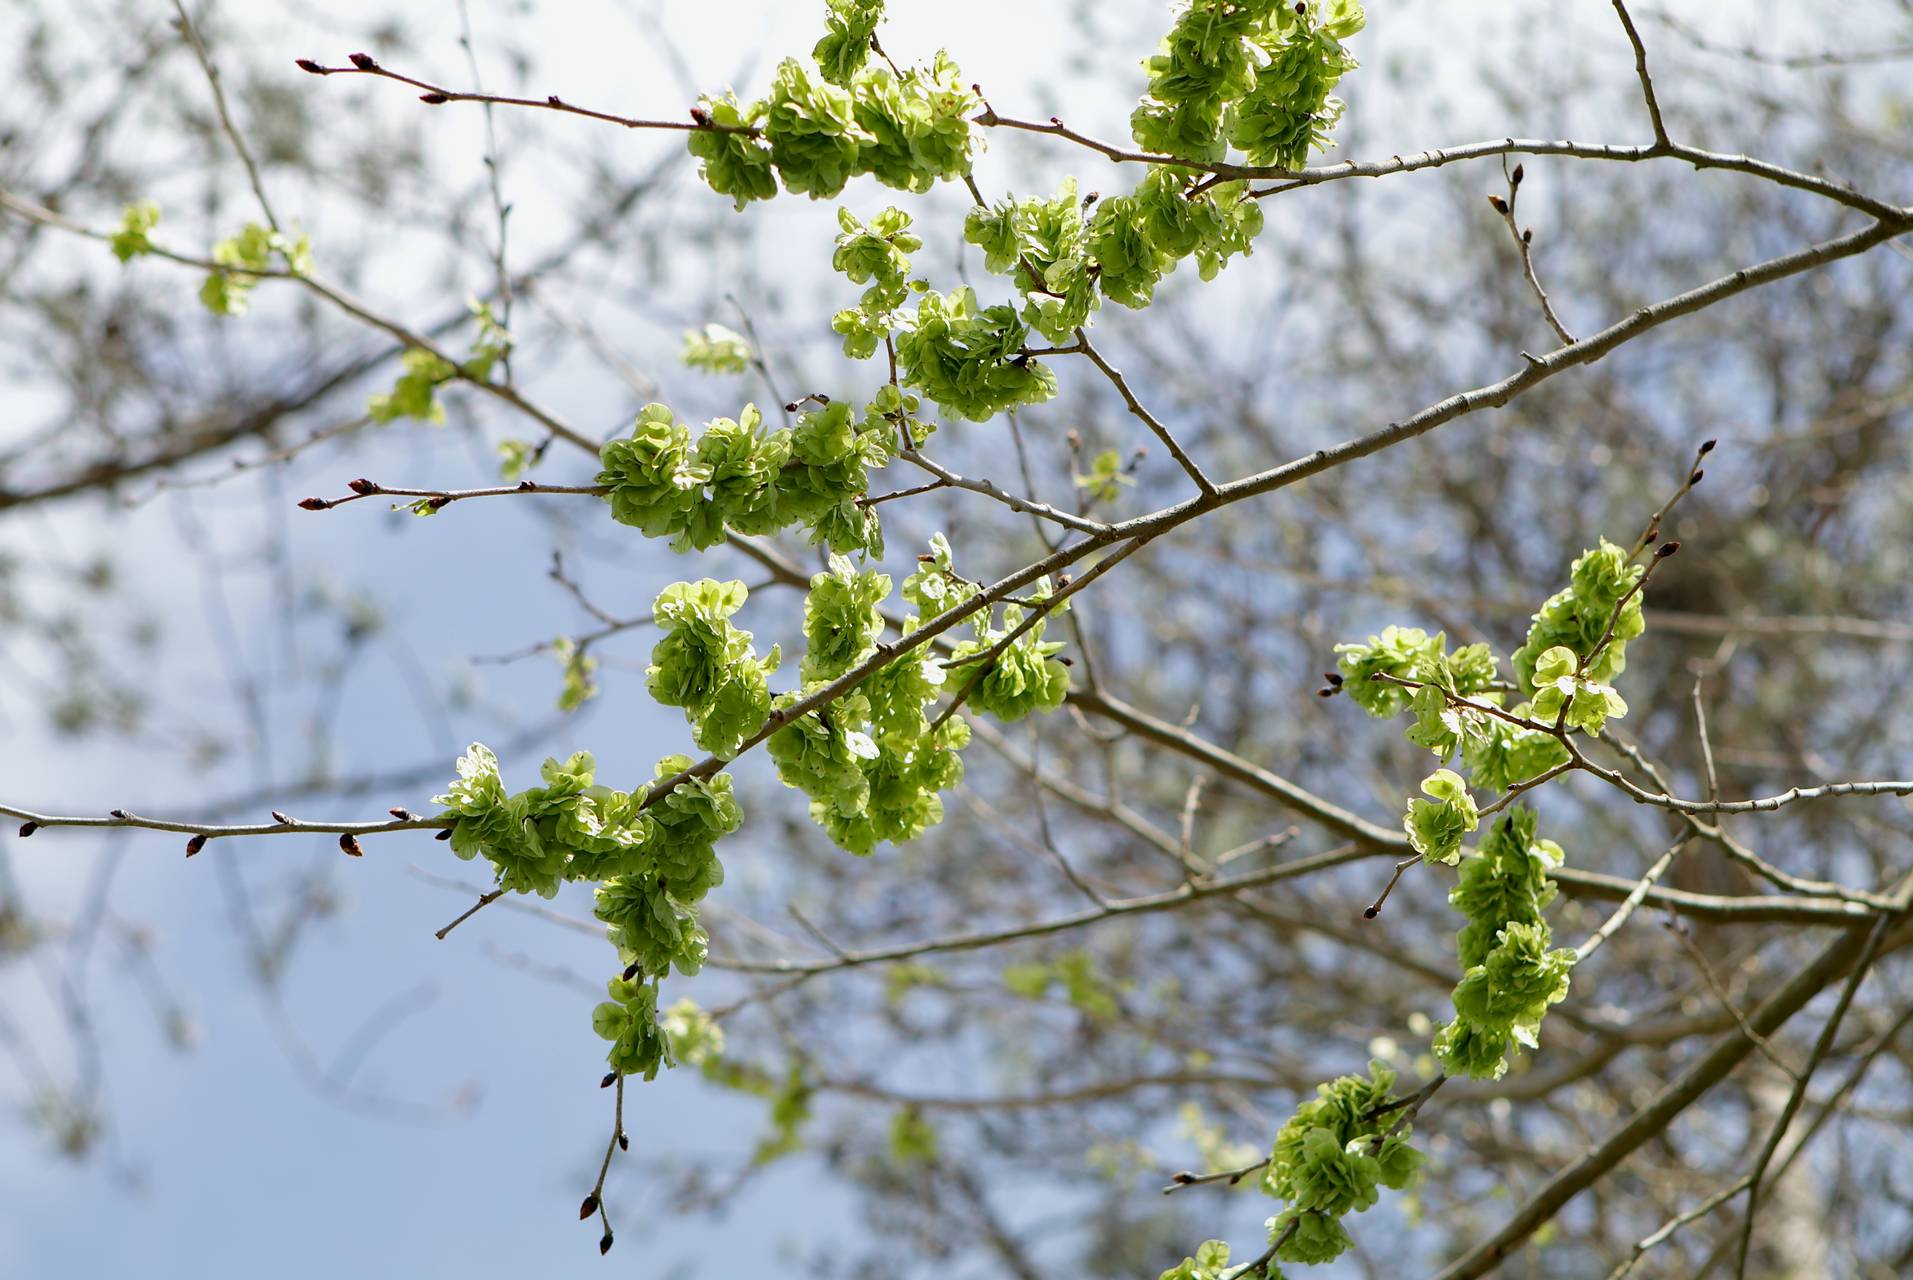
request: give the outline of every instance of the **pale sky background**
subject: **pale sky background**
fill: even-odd
[[[606,972],[606,944],[518,913],[490,910],[441,944],[431,934],[467,901],[409,875],[412,864],[473,882],[479,875],[428,838],[382,837],[344,866],[330,837],[222,842],[188,865],[176,837],[46,832],[5,852],[36,911],[71,919],[105,850],[124,850],[112,912],[153,929],[159,970],[198,1029],[192,1053],[169,1050],[118,947],[102,943],[88,976],[105,1057],[108,1142],[89,1162],[61,1162],[25,1124],[0,1122],[0,1275],[174,1277],[391,1275],[700,1277],[783,1270],[859,1227],[856,1206],[803,1155],[784,1160],[740,1191],[724,1221],[671,1217],[638,1169],[671,1153],[747,1152],[762,1130],[762,1105],[703,1088],[687,1070],[629,1090],[632,1153],[612,1183],[619,1244],[605,1261],[574,1212],[602,1153],[609,1099],[595,1088],[603,1051],[586,1016],[593,1000],[498,962],[499,949],[593,976]],[[546,578],[547,526],[514,500],[411,524],[359,507],[303,520],[288,501],[362,474],[455,486],[483,482],[482,461],[415,431],[390,434],[354,456],[312,455],[292,469],[276,507],[304,582],[328,578],[377,598],[405,649],[375,648],[337,695],[341,773],[453,757],[473,732],[454,711],[437,724],[406,692],[415,661],[434,683],[480,680],[483,700],[540,720],[557,689],[549,661],[473,669],[466,657],[518,648],[582,623]],[[1367,66],[1345,83],[1356,155],[1373,156],[1505,134],[1640,139],[1644,121],[1564,108],[1555,119],[1504,120],[1472,76],[1479,58],[1559,78],[1627,76],[1631,64],[1606,0],[1529,6],[1513,19],[1498,5],[1423,2],[1376,5],[1355,49]],[[821,31],[821,3],[511,4],[473,2],[479,49],[507,23],[532,47],[538,69],[522,87],[491,59],[486,83],[642,114],[675,115],[693,94],[651,35],[662,22],[696,86],[757,92],[779,56],[807,51]],[[1168,25],[1166,4],[1097,5],[1099,34],[1080,34],[1077,4],[971,0],[961,5],[901,2],[884,40],[901,60],[946,46],[1006,114],[1064,117],[1096,135],[1121,140],[1153,36]],[[265,482],[255,477],[123,513],[67,503],[0,525],[0,548],[121,555],[128,612],[164,611],[170,638],[151,677],[167,701],[230,716],[228,642],[207,628],[200,571],[184,549],[193,518],[234,551],[253,538]],[[279,757],[244,756],[201,774],[163,737],[73,742],[54,737],[0,676],[0,796],[38,808],[196,813],[207,800],[290,782],[308,700],[273,704],[290,725]],[[246,971],[214,859],[245,867],[264,916],[280,911],[292,868],[325,870],[344,908],[305,937],[282,989],[294,1025],[322,1065],[348,1057],[357,1030],[387,1002],[420,1006],[358,1064],[352,1084],[434,1110],[470,1088],[477,1104],[422,1125],[366,1115],[309,1088]],[[465,83],[452,3],[248,5],[220,60],[278,69],[327,112],[426,113],[396,85],[302,78],[293,57],[342,62],[383,14],[402,12],[421,48],[408,67]],[[506,172],[515,252],[530,260],[560,224],[569,162],[589,149],[629,144],[631,173],[678,139],[618,134],[541,113],[501,119],[518,157]],[[779,199],[751,253],[792,303],[771,326],[782,341],[829,345],[831,203]],[[638,779],[686,738],[675,713],[648,708],[627,671],[620,698],[565,727],[550,749],[593,749],[606,779]],[[684,417],[735,410],[735,389],[675,367],[676,333],[711,316],[666,295],[654,334],[622,333]],[[642,610],[662,583],[710,571],[630,537],[616,557],[579,553],[619,608]],[[302,669],[324,640],[288,654],[271,622],[282,602],[255,574],[228,584],[236,645],[266,672]],[[588,429],[609,431],[628,410],[604,376],[555,366],[519,369],[535,396]],[[44,971],[0,968],[0,1006],[36,1045],[65,1044]],[[466,182],[479,181],[480,114],[448,107],[429,114],[427,137]],[[443,308],[443,285],[398,270],[360,288],[381,306],[417,319]],[[437,781],[407,793],[284,804],[305,817],[372,817],[394,802],[426,810]],[[1722,39],[1779,40],[1768,5],[1691,6]],[[1025,184],[1117,182],[1095,156],[1058,147]],[[662,219],[734,218],[684,165]],[[1210,310],[1226,332],[1228,291],[1263,288],[1284,263],[1261,256],[1229,270]],[[274,199],[306,220],[324,259],[327,198],[276,185]],[[30,388],[0,388],[0,441],[38,423]],[[961,207],[946,191],[920,218],[934,244],[955,242]],[[1270,1207],[1247,1196],[1215,1212],[1245,1245]],[[772,852],[725,846],[733,882],[776,874]],[[1022,175],[1005,147],[978,166],[984,188],[1000,192]],[[864,182],[843,200],[866,214],[897,198]],[[722,979],[673,980],[666,993],[719,999]],[[506,761],[514,785],[532,782],[540,750]],[[195,306],[191,273],[177,274],[181,307]],[[1133,316],[1103,314],[1115,343]],[[474,253],[466,284],[484,283],[482,254]],[[1308,218],[1301,200],[1270,216]],[[484,599],[508,583],[509,608]],[[23,1101],[9,1074],[5,1104]]]

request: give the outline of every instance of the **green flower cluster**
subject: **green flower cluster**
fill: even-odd
[[[1281,1261],[1312,1264],[1331,1261],[1354,1244],[1339,1220],[1350,1212],[1363,1212],[1378,1201],[1380,1186],[1400,1191],[1412,1183],[1424,1157],[1409,1142],[1412,1125],[1385,1137],[1397,1117],[1388,1107],[1396,1072],[1379,1060],[1371,1062],[1368,1077],[1348,1075],[1317,1087],[1317,1097],[1301,1104],[1278,1133],[1262,1181],[1264,1192],[1285,1202],[1285,1209],[1267,1223],[1271,1242],[1294,1230],[1276,1254]]]
[[[617,976],[609,980],[608,988],[611,999],[596,1006],[591,1014],[594,1031],[602,1038],[613,1042],[606,1058],[613,1070],[622,1075],[637,1075],[648,1081],[654,1079],[661,1068],[675,1065],[670,1042],[657,1018],[657,990],[654,982]]]
[[[507,796],[494,753],[474,742],[456,764],[459,776],[434,802],[456,819],[449,839],[455,855],[468,860],[481,854],[495,867],[498,885],[505,890],[554,897],[563,880],[594,879],[644,864],[646,847],[654,835],[652,818],[640,808],[645,792],[618,792],[595,784],[595,761],[589,753],[579,752],[565,760],[547,759],[541,771],[546,784]]]
[[[968,724],[953,716],[934,728],[927,711],[945,689],[945,674],[924,646],[916,646],[872,673],[824,711],[808,713],[780,728],[769,740],[769,752],[784,783],[810,796],[810,816],[838,845],[858,855],[869,855],[881,840],[908,841],[942,820],[941,792],[959,784],[964,770],[959,752],[969,741]],[[807,652],[801,664],[805,688],[780,700],[785,707],[858,667],[875,653],[886,625],[878,609],[892,588],[888,575],[858,571],[847,561],[834,556],[828,572],[813,577],[805,611]],[[905,634],[917,626],[914,615],[904,620]]]
[[[867,470],[888,461],[888,424],[876,416],[854,424],[847,404],[833,403],[799,417],[797,427],[766,431],[758,408],[748,404],[737,418],[712,419],[694,445],[690,431],[665,405],[654,403],[641,409],[630,437],[609,441],[601,449],[598,479],[615,520],[653,537],[670,537],[675,550],[701,549],[723,541],[729,532],[749,535],[768,534],[798,523],[812,530],[812,539],[839,551],[882,551],[881,526],[875,513],[855,501],[867,491]]]
[[[384,424],[403,418],[410,418],[436,426],[446,421],[445,409],[436,396],[437,387],[456,376],[457,370],[451,363],[424,349],[413,347],[404,351],[401,356],[402,371],[390,391],[371,394],[368,403],[368,414],[373,422]]]
[[[1069,609],[1067,602],[1043,615],[992,658],[980,660],[983,672],[976,674],[978,663],[967,661],[1004,643],[1026,618],[1024,605],[1005,604],[1003,630],[995,629],[989,611],[980,612],[974,625],[975,638],[955,644],[948,666],[960,683],[957,688],[967,688],[966,701],[972,709],[1011,723],[1035,711],[1053,711],[1066,701],[1070,684],[1068,668],[1053,656],[1066,646],[1062,642],[1043,639],[1049,618]],[[1038,580],[1029,595],[1033,605],[1047,600],[1054,589],[1046,576]]]
[[[728,621],[748,596],[743,582],[703,579],[695,583],[681,582],[666,587],[654,600],[654,620],[663,635],[653,649],[646,682],[653,697],[663,705],[683,708],[695,742],[702,749],[727,760],[764,725],[772,708],[767,676],[778,667],[781,655],[775,645],[765,659],[757,659],[750,634]]]
[[[921,239],[908,231],[912,221],[908,214],[891,206],[865,224],[844,208],[838,211],[840,230],[833,259],[833,268],[857,284],[868,284],[858,307],[841,310],[833,317],[833,329],[842,336],[846,357],[868,360],[898,324],[897,314],[911,291],[909,255],[921,247]]]
[[[1185,1258],[1180,1264],[1161,1273],[1158,1280],[1222,1280],[1230,1265],[1231,1250],[1227,1242],[1220,1240],[1208,1240],[1199,1246],[1194,1256]],[[1279,1280],[1279,1268],[1272,1262],[1265,1276],[1270,1280]]]
[[[132,258],[153,253],[155,248],[149,235],[161,220],[161,208],[156,202],[149,199],[127,204],[124,208],[120,227],[111,237],[109,245],[116,258],[123,264],[130,262]]]
[[[680,359],[686,366],[714,374],[738,375],[748,370],[753,351],[744,336],[721,324],[709,323],[700,330],[685,331]]]
[[[1364,26],[1363,8],[1352,0],[1315,0],[1296,6],[1284,0],[1191,0],[1165,38],[1158,54],[1144,62],[1150,83],[1130,122],[1138,146],[1195,161],[1223,160],[1231,143],[1247,152],[1251,163],[1300,168],[1311,145],[1327,145],[1326,132],[1340,116],[1341,104],[1329,94],[1341,76],[1357,65],[1341,44]]]
[[[1030,328],[1013,307],[1005,303],[980,308],[973,290],[965,287],[947,294],[925,292],[896,342],[896,352],[903,383],[960,417],[982,422],[1007,409],[1045,402],[1057,394],[1056,376],[1041,361],[1023,354]]]
[[[1469,918],[1458,936],[1459,957],[1466,972],[1454,991],[1455,1019],[1436,1034],[1434,1050],[1448,1072],[1493,1080],[1505,1073],[1514,1046],[1537,1047],[1539,1026],[1548,1008],[1565,997],[1577,954],[1573,949],[1549,949],[1553,934],[1542,913],[1557,892],[1548,874],[1564,860],[1560,847],[1552,841],[1535,837],[1535,815],[1519,806],[1499,820],[1476,854],[1462,862],[1458,883],[1449,896],[1450,904]]]
[[[1267,47],[1268,61],[1257,70],[1254,87],[1237,105],[1229,142],[1244,152],[1251,163],[1295,170],[1305,167],[1311,149],[1332,147],[1329,133],[1340,119],[1344,104],[1331,93],[1342,76],[1359,65],[1340,43],[1358,33],[1366,21],[1361,5],[1353,0],[1330,0],[1302,14],[1285,5],[1277,6],[1273,28],[1281,42]]]
[[[840,194],[852,177],[868,174],[889,187],[918,193],[968,172],[974,145],[968,116],[980,105],[948,53],[939,52],[929,66],[901,70],[868,62],[871,40],[883,6],[866,0],[832,0],[827,16],[827,33],[813,50],[813,66],[788,58],[777,67],[767,98],[744,105],[732,95],[701,98],[698,111],[711,127],[691,131],[688,149],[702,162],[701,174],[715,191],[732,197],[737,207],[775,195],[778,178],[788,192],[826,199]]]
[[[813,48],[812,57],[826,80],[839,86],[848,87],[868,59],[875,30],[883,16],[884,0],[827,0],[826,34]]]
[[[1338,668],[1346,682],[1343,689],[1369,716],[1390,718],[1409,706],[1415,692],[1377,676],[1435,684],[1459,696],[1472,696],[1490,689],[1496,677],[1497,659],[1486,644],[1469,645],[1448,654],[1444,632],[1431,636],[1420,629],[1389,626],[1363,644],[1340,644],[1335,647]]]
[[[1525,643],[1511,655],[1511,662],[1524,693],[1534,694],[1537,667],[1544,653],[1560,645],[1570,650],[1577,660],[1590,656],[1613,620],[1612,636],[1583,673],[1591,681],[1610,684],[1626,667],[1626,644],[1645,630],[1640,593],[1633,591],[1646,569],[1631,562],[1626,551],[1603,538],[1597,548],[1586,552],[1572,563],[1570,586],[1551,597],[1535,615]]]
[[[210,310],[219,315],[238,316],[249,310],[249,294],[262,274],[274,269],[275,259],[285,271],[295,275],[307,275],[312,271],[311,244],[308,236],[294,238],[256,223],[248,223],[239,234],[216,243],[211,258],[216,265],[201,287],[199,299]],[[151,209],[152,221],[145,222],[146,212],[135,205],[124,218],[120,236],[116,236],[112,244],[116,255],[125,247],[139,253],[152,249],[145,235],[158,220],[157,208]]]
[[[662,800],[645,811],[653,827],[637,866],[603,880],[596,893],[595,915],[608,926],[608,934],[626,964],[659,979],[672,969],[691,977],[701,970],[709,940],[698,920],[697,905],[708,891],[723,882],[723,870],[715,852],[716,841],[736,830],[743,820],[728,773],[709,778],[683,777]],[[676,777],[692,766],[688,756],[666,756],[656,768],[659,781]]]
[[[1100,305],[1096,269],[1088,251],[1084,207],[1073,179],[1066,179],[1055,199],[1009,200],[987,209],[974,207],[965,219],[965,240],[984,249],[986,268],[996,274],[1011,274],[1026,300],[1022,315],[1025,322],[1053,342],[1066,342]]]
[[[1591,735],[1599,734],[1609,716],[1620,717],[1627,713],[1627,704],[1611,685],[1600,683],[1581,673],[1575,653],[1565,646],[1555,646],[1544,651],[1537,659],[1532,676],[1535,689],[1531,713],[1538,721],[1547,722],[1563,718],[1567,726],[1580,729]]]
[[[1410,798],[1403,824],[1410,844],[1427,863],[1441,862],[1451,865],[1460,860],[1463,838],[1479,826],[1478,808],[1469,793],[1466,782],[1454,771],[1442,768],[1421,781],[1421,791],[1430,799]]]

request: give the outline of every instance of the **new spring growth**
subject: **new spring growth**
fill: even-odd
[[[208,837],[203,833],[197,833],[190,837],[186,844],[186,856],[191,857],[199,853],[205,847]]]
[[[356,857],[363,856],[363,851],[355,836],[351,832],[340,834],[338,842],[342,851],[349,856]]]

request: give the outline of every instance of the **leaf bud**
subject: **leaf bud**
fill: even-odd
[[[127,820],[128,814],[122,809],[115,808],[109,811],[109,816],[123,821]]]
[[[599,1245],[601,1256],[607,1254],[612,1246],[613,1242],[613,1235],[608,1229],[601,1238]]]
[[[348,486],[355,494],[366,495],[374,494],[380,492],[380,486],[366,478],[357,478],[349,482]]]
[[[607,1088],[614,1084],[618,1077],[618,1073],[614,1071],[605,1074],[600,1083],[600,1088]]]
[[[596,1212],[599,1206],[598,1196],[594,1193],[586,1196],[581,1204],[578,1216],[580,1220],[588,1219]]]
[[[275,810],[270,812],[271,818],[277,823],[281,825],[291,825],[291,821],[284,813]]]
[[[18,834],[20,838],[31,837],[39,828],[39,824],[32,821],[27,821],[22,824],[18,830]]]
[[[338,842],[341,849],[347,856],[358,857],[363,856],[363,851],[356,838],[351,832],[341,833]]]
[[[448,95],[442,92],[434,91],[419,95],[419,100],[423,103],[430,105],[443,105],[450,101]]]
[[[311,59],[301,58],[295,60],[295,65],[309,73],[323,75],[329,73],[322,65]]]
[[[434,839],[440,841],[447,841],[451,839],[453,834],[453,829],[449,827],[440,830],[435,834]]]
[[[1512,186],[1518,186],[1523,180],[1525,175],[1524,166],[1518,163],[1512,172],[1510,181]]]
[[[1508,215],[1509,208],[1505,200],[1498,195],[1490,193],[1486,198],[1496,212],[1504,216]]]
[[[1714,450],[1717,444],[1717,439],[1710,438],[1704,441],[1697,452],[1703,456]]]
[[[1704,470],[1697,468],[1690,476],[1688,484],[1691,487],[1700,483],[1704,476]]]
[[[1670,557],[1679,551],[1681,543],[1676,540],[1663,543],[1656,549],[1654,554],[1656,559],[1664,559]]]
[[[371,55],[360,52],[349,55],[349,60],[354,67],[362,71],[370,71],[378,69],[378,63]]]
[[[394,819],[402,821],[410,821],[414,817],[409,810],[401,806],[394,806],[388,809],[388,812]]]
[[[629,1152],[629,1138],[627,1134],[620,1130],[617,1136],[617,1140],[621,1151]]]
[[[639,963],[633,963],[624,969],[621,975],[622,980],[629,982],[636,978],[640,971],[641,967]]]
[[[205,847],[208,837],[203,833],[197,833],[190,837],[186,844],[186,856],[191,857],[197,854]]]
[[[297,505],[302,509],[310,511],[321,511],[329,509],[332,505],[331,501],[318,497],[308,497],[300,501]]]

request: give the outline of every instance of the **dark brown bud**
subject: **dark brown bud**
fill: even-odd
[[[548,106],[554,107],[560,107],[564,104],[559,96],[554,94],[547,97],[546,101]]]
[[[31,837],[39,828],[39,824],[32,821],[26,821],[18,828],[18,836],[21,838]]]
[[[1530,227],[1525,229],[1522,234],[1522,240],[1524,244],[1531,245],[1533,238],[1533,229]]]
[[[300,508],[310,511],[320,511],[329,509],[333,504],[328,500],[317,497],[308,497],[297,504]]]
[[[1493,209],[1498,213],[1505,216],[1509,213],[1509,208],[1506,202],[1501,196],[1494,194],[1488,194],[1487,199]]]
[[[115,809],[109,811],[109,816],[123,821],[127,819],[127,813],[122,809]]]
[[[402,821],[408,821],[412,820],[414,816],[408,810],[401,806],[394,806],[388,809],[388,812],[394,819]]]
[[[198,833],[190,837],[186,845],[186,856],[191,857],[197,854],[205,847],[208,837],[203,833]]]
[[[366,478],[358,478],[349,482],[348,486],[355,494],[366,495],[377,494],[380,490],[380,486]]]
[[[311,59],[300,58],[294,61],[296,66],[309,73],[323,75],[329,73],[322,65]]]
[[[453,834],[453,829],[448,827],[441,830],[435,834],[434,839],[440,841],[447,841],[451,839]]]
[[[1518,186],[1523,181],[1525,174],[1523,164],[1517,164],[1511,174],[1511,185]]]
[[[1339,691],[1331,687],[1318,688],[1316,692],[1318,697],[1327,698],[1334,696]]]
[[[629,1148],[629,1136],[623,1132],[621,1130],[617,1136],[618,1143],[621,1151],[628,1152]]]
[[[362,71],[371,71],[378,68],[378,63],[371,55],[360,52],[349,55],[349,60],[354,67]]]
[[[285,814],[279,811],[271,811],[270,816],[277,823],[281,825],[290,825],[291,821]]]
[[[442,92],[433,91],[419,95],[419,100],[423,103],[430,105],[443,105],[450,101],[448,95]]]
[[[1699,449],[1699,454],[1703,456],[1715,449],[1718,440],[1710,438],[1702,443]]]
[[[608,1229],[601,1238],[599,1245],[600,1252],[602,1256],[608,1253],[613,1244],[613,1235]]]
[[[1344,683],[1344,677],[1335,671],[1324,672],[1324,677],[1327,682],[1334,686],[1339,687]]]
[[[600,1088],[607,1088],[613,1085],[616,1081],[618,1077],[618,1073],[614,1071],[605,1074],[600,1083]]]
[[[1681,545],[1679,541],[1669,541],[1662,544],[1656,549],[1654,554],[1656,559],[1664,559],[1670,557],[1678,552]]]
[[[786,412],[795,412],[798,410],[799,406],[798,402],[793,402],[786,403],[784,407]]]
[[[1380,913],[1380,908],[1372,905],[1364,909],[1364,918],[1372,920],[1378,917]]]
[[[338,842],[341,849],[347,856],[358,857],[363,856],[363,851],[356,838],[351,832],[340,834]]]
[[[636,978],[640,971],[641,967],[639,963],[633,963],[625,968],[621,974],[622,980],[629,982]]]
[[[700,107],[693,107],[690,112],[691,119],[700,127],[707,127],[712,123],[709,114]],[[553,105],[557,105],[554,99]]]
[[[1702,480],[1704,476],[1704,470],[1697,468],[1690,476],[1688,483],[1690,487],[1699,484]]]
[[[582,1201],[579,1212],[579,1220],[589,1219],[597,1210],[600,1202],[595,1194],[588,1194]]]

